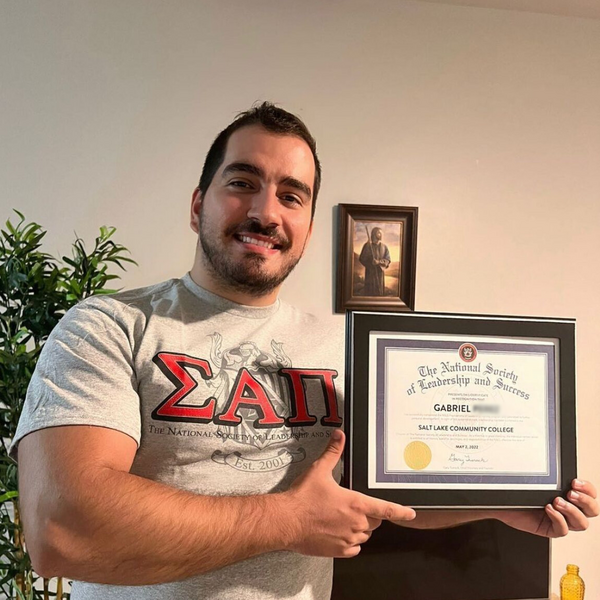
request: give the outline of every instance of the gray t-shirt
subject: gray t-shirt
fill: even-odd
[[[249,307],[230,302],[197,286],[189,275],[137,290],[86,299],[67,313],[48,339],[31,382],[12,449],[15,453],[20,438],[34,431],[51,426],[84,424],[111,428],[129,435],[139,444],[131,473],[202,495],[239,495],[260,494],[284,490],[321,454],[333,429],[340,426],[343,414],[343,332],[325,325],[281,301],[266,307]],[[149,586],[125,587],[74,582],[72,600],[150,599],[221,600],[272,599],[324,600],[330,597],[332,560],[286,552],[272,552],[176,583]]]

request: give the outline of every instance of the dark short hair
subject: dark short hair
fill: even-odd
[[[314,216],[316,202],[321,180],[321,166],[317,154],[315,140],[302,120],[295,115],[269,102],[264,102],[258,105],[253,106],[250,110],[239,113],[231,124],[218,134],[211,146],[206,156],[198,187],[203,198],[213,179],[216,172],[223,163],[229,139],[234,132],[245,126],[258,125],[270,132],[277,134],[295,136],[305,141],[311,150],[315,164],[315,175],[312,193],[311,220]]]

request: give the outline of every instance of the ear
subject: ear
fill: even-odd
[[[196,188],[192,195],[190,211],[190,227],[195,233],[199,233],[199,214],[202,201],[200,189]]]

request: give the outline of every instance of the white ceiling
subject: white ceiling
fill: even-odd
[[[576,17],[596,19],[600,19],[600,0],[419,0],[425,2],[480,7],[551,14],[572,17]]]

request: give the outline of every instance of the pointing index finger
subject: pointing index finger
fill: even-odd
[[[367,516],[383,520],[394,521],[408,521],[413,519],[416,517],[416,513],[412,508],[386,501],[368,497],[367,501],[365,505],[365,513]]]

